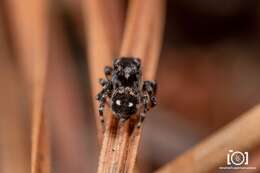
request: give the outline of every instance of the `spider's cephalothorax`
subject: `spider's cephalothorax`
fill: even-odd
[[[100,83],[103,88],[99,94],[98,92],[97,99],[99,102],[99,113],[101,118],[101,122],[104,123],[103,113],[106,100],[107,96],[109,99],[109,104],[112,110],[113,114],[117,117],[122,121],[126,120],[130,117],[135,114],[140,113],[140,119],[138,125],[139,128],[145,117],[145,113],[149,110],[150,107],[154,107],[156,104],[156,96],[155,98],[156,90],[156,85],[155,81],[142,81],[141,64],[140,59],[136,58],[128,57],[121,57],[123,58],[118,58],[113,61],[113,67],[106,66],[104,69],[106,79],[100,79]],[[143,111],[139,110],[142,108]]]

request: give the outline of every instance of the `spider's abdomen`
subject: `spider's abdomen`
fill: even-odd
[[[132,115],[136,113],[138,109],[137,107],[140,101],[137,93],[135,90],[129,87],[118,87],[120,88],[116,89],[112,96],[111,101],[111,107],[114,114],[119,118],[127,119]]]

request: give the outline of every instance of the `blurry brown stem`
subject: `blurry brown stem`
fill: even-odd
[[[43,110],[43,105],[45,85],[45,79],[47,64],[47,58],[48,54],[47,47],[48,46],[47,39],[48,36],[47,31],[47,0],[29,0],[25,2],[18,0],[8,0],[9,10],[12,21],[12,27],[14,35],[17,45],[15,45],[18,49],[18,54],[20,62],[21,68],[23,71],[29,87],[28,92],[32,91],[31,95],[32,121],[32,132],[31,173],[46,173],[50,172],[50,156],[48,151],[49,147],[48,131],[45,125],[46,121]]]
[[[120,56],[127,56],[138,57],[142,60],[142,64],[144,69],[144,80],[154,79],[158,62],[159,54],[160,50],[164,23],[165,7],[165,2],[160,0],[131,0],[127,20]],[[105,132],[99,162],[98,172],[101,173],[130,173],[134,171],[134,168],[141,135],[142,128],[140,129],[134,128],[137,122],[133,119],[128,121],[121,125],[118,124],[118,120],[113,116],[109,116],[110,120],[108,122],[108,127]]]
[[[180,171],[184,173],[206,173],[211,171],[219,166],[226,161],[227,153],[230,148],[231,149],[243,151],[248,151],[252,149],[260,144],[260,104],[254,108],[241,116],[200,143],[188,151],[166,165],[159,169],[156,173],[179,173]]]
[[[90,74],[93,99],[93,101],[99,140],[101,142],[103,137],[103,133],[102,128],[100,122],[100,118],[98,114],[98,109],[97,102],[95,99],[96,95],[101,89],[97,79],[104,77],[104,73],[103,70],[106,65],[111,65],[112,59],[115,56],[119,49],[119,45],[121,40],[123,21],[123,15],[122,4],[120,0],[107,1],[105,0],[83,0],[84,6],[83,4],[86,20],[86,24],[88,47],[88,65]]]
[[[7,33],[4,27],[3,16],[0,11],[0,75],[0,83],[1,87],[0,92],[1,97],[0,100],[0,118],[1,116],[0,127],[0,172],[3,173],[17,172],[22,173],[28,173],[30,168],[29,169],[30,161],[28,155],[30,149],[29,145],[28,128],[28,124],[23,121],[25,117],[22,110],[22,106],[26,101],[26,99],[20,99],[23,98],[21,94],[22,90],[20,84],[21,82],[18,77],[16,72],[15,67],[12,62],[12,58],[10,54],[11,50],[9,46],[7,37],[8,31]]]

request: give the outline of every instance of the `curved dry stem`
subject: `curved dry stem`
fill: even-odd
[[[232,149],[237,150],[244,151],[248,151],[252,149],[260,144],[260,104],[254,108],[241,116],[200,143],[188,151],[166,165],[159,169],[156,173],[177,173],[181,171],[187,173],[206,173],[211,171],[219,166],[225,162],[227,156],[228,150]]]

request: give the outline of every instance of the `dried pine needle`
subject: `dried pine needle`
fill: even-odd
[[[128,13],[126,26],[121,49],[120,56],[127,56],[138,57],[142,60],[142,64],[144,69],[144,76],[145,80],[154,79],[158,61],[161,44],[163,30],[165,10],[165,2],[158,0],[143,0],[141,1],[135,0],[130,1],[130,7]],[[135,162],[141,137],[141,133],[142,129],[135,128],[136,120],[132,119],[125,122],[122,126],[118,124],[118,120],[114,116],[110,116],[108,128],[105,132],[99,162],[98,172],[101,173],[130,173],[134,171]]]
[[[87,57],[91,81],[93,81],[91,84],[93,100],[95,114],[98,133],[99,142],[101,143],[103,136],[103,127],[101,127],[99,114],[98,113],[98,109],[96,98],[95,100],[96,94],[102,89],[98,83],[98,79],[104,77],[103,69],[107,65],[111,65],[112,59],[118,51],[121,39],[123,22],[122,5],[122,1],[118,0],[109,1],[103,0],[83,0],[83,10],[85,14],[86,27],[88,50],[88,59]]]
[[[14,35],[13,35],[16,40],[18,51],[17,49],[21,68],[27,81],[28,86],[31,98],[32,118],[32,135],[31,168],[31,173],[50,173],[50,162],[49,147],[48,130],[45,125],[46,121],[43,110],[43,106],[45,85],[45,80],[47,64],[48,48],[47,37],[48,39],[47,24],[47,0],[29,0],[25,3],[19,0],[8,0],[9,13],[11,20],[12,27]]]
[[[210,172],[215,169],[226,161],[227,154],[228,150],[233,149],[240,151],[248,151],[260,145],[260,104],[249,111],[233,121],[195,146],[188,151],[183,154],[176,159],[168,163],[157,171],[155,173],[177,173],[181,171],[187,173],[206,173]],[[232,148],[229,147],[232,146]]]

